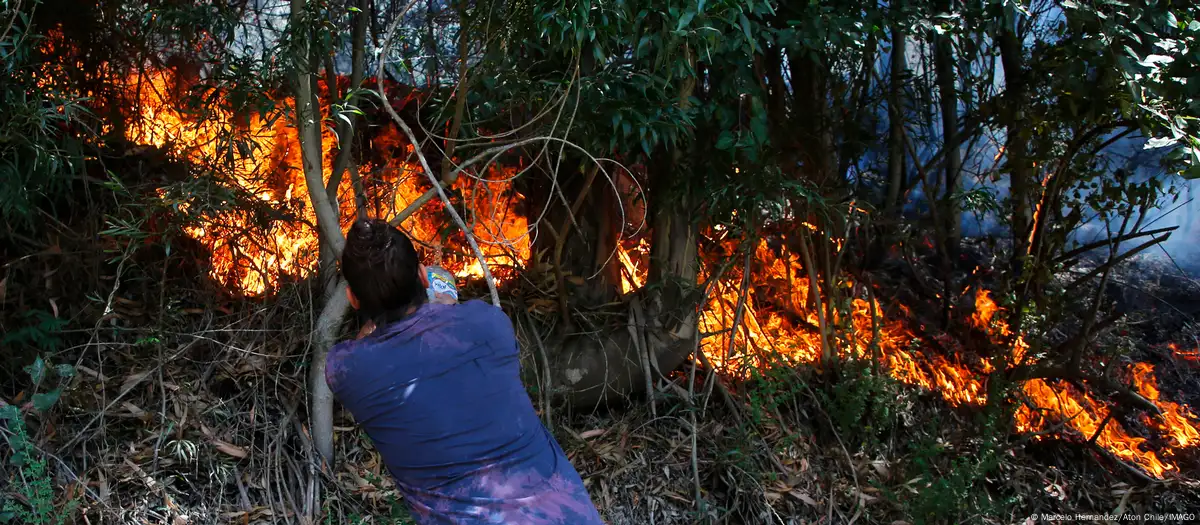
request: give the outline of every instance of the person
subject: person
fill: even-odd
[[[518,352],[513,325],[501,309],[478,300],[464,302],[429,300],[427,272],[408,237],[382,220],[359,220],[350,227],[341,262],[351,305],[375,325],[358,338],[336,344],[327,357],[326,380],[334,394],[372,440],[419,524],[459,524],[598,525],[603,523],[578,473],[540,420],[519,377]]]

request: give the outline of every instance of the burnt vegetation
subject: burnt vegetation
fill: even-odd
[[[0,523],[406,523],[406,511],[371,444],[333,402],[320,369],[330,344],[359,330],[346,305],[335,263],[354,217],[384,217],[408,232],[424,255],[458,275],[463,295],[501,304],[517,330],[529,394],[587,482],[609,523],[1015,523],[1035,514],[1195,512],[1200,478],[1200,204],[1195,203],[1200,162],[1200,22],[1184,2],[895,0],[883,3],[753,1],[641,2],[236,0],[232,2],[0,0],[0,374]]]

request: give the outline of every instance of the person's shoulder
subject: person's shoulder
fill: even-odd
[[[466,322],[492,326],[501,333],[512,332],[512,322],[502,309],[491,304],[478,299],[474,299],[453,306],[457,309],[457,316]]]
[[[452,306],[458,309],[459,314],[474,316],[480,316],[484,318],[506,317],[501,309],[479,299],[473,299]]]

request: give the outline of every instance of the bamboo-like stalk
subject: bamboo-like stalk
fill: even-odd
[[[832,355],[832,346],[829,341],[824,306],[819,289],[818,273],[815,265],[808,233],[801,230],[799,244],[802,256],[809,278],[810,284],[809,289],[818,318],[818,327],[822,349],[821,358],[822,367],[832,365],[835,356]]]

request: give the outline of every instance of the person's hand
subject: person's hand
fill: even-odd
[[[374,332],[376,328],[376,326],[373,320],[367,320],[362,327],[357,335],[356,339],[360,339]]]
[[[457,300],[453,297],[447,294],[435,293],[432,301],[433,303],[450,305],[457,304]]]

